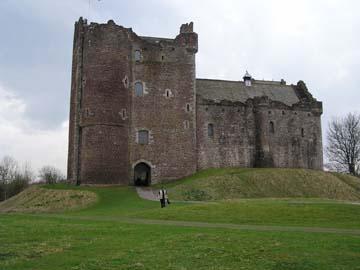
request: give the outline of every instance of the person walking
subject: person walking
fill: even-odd
[[[158,197],[159,199],[161,204],[161,208],[164,208],[166,204],[165,205],[165,201],[167,194],[166,196],[166,191],[163,187],[159,190]]]

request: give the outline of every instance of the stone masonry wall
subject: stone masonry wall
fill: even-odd
[[[190,175],[201,169],[232,167],[285,167],[322,169],[323,165],[321,127],[322,104],[314,99],[301,80],[296,86],[290,86],[283,82],[267,82],[253,81],[255,85],[247,87],[236,82],[200,80],[202,94],[196,93],[195,65],[195,56],[198,47],[197,34],[193,32],[193,23],[181,25],[179,36],[174,39],[169,39],[137,36],[131,29],[116,25],[113,21],[103,24],[88,23],[81,18],[75,25],[70,109],[68,167],[68,179],[79,184],[134,184],[134,167],[140,163],[145,163],[151,167],[151,183],[157,183]],[[141,129],[149,132],[149,144],[140,144],[138,134]],[[135,94],[135,83],[141,83],[144,91],[140,97]],[[213,124],[213,134],[209,134],[208,124]]]
[[[297,109],[295,110],[285,110],[272,107],[267,112],[268,116],[269,146],[270,153],[272,158],[274,167],[308,168],[313,169],[323,169],[321,124],[320,117],[317,113],[310,110],[306,111]],[[274,132],[270,132],[270,122],[274,122]]]
[[[255,121],[253,111],[253,105],[250,100],[246,104],[242,103],[223,102],[219,103],[208,102],[199,100],[197,107],[197,122],[198,128],[197,132],[198,148],[198,159],[199,169],[211,168],[234,167],[251,167],[254,165],[255,143]],[[213,123],[214,133],[213,137],[208,137],[208,125]]]
[[[80,129],[79,124],[79,119],[80,103],[82,88],[82,59],[83,39],[84,27],[86,24],[81,17],[80,20],[75,23],[74,35],[73,48],[72,71],[71,88],[70,109],[69,122],[69,132],[68,155],[68,159],[67,178],[75,184],[78,180],[79,176],[79,132]]]
[[[133,58],[133,79],[130,83],[132,96],[130,140],[130,151],[131,173],[137,163],[144,162],[151,166],[152,183],[160,182],[178,178],[194,173],[197,169],[196,147],[195,88],[195,54],[197,50],[197,35],[190,30],[186,33],[180,33],[175,40],[161,40],[153,42],[139,38],[133,41],[133,52],[141,51],[141,60],[137,62]],[[149,144],[142,145],[137,142],[138,130],[149,130],[150,138]],[[135,96],[134,86],[135,82],[143,83],[145,94],[141,96]]]
[[[290,107],[278,102],[273,102],[266,97],[260,97],[253,99],[248,99],[247,103],[225,101],[217,102],[198,99],[197,112],[197,119],[198,159],[199,169],[229,167],[281,167],[323,169],[320,111],[318,105],[301,104]],[[214,124],[214,137],[208,137],[208,123]]]
[[[78,178],[82,184],[129,184],[129,164],[128,160],[129,152],[128,146],[129,130],[129,117],[123,118],[122,109],[130,110],[130,97],[128,88],[122,80],[131,73],[131,44],[129,40],[130,30],[120,27],[110,21],[106,24],[95,24],[85,25],[83,32],[82,63],[82,90],[77,113],[79,120],[79,128],[78,153],[79,157],[78,168],[79,173]]]

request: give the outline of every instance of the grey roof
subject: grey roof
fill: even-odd
[[[200,79],[196,79],[196,87],[197,95],[200,95],[204,99],[212,100],[219,102],[222,100],[245,102],[248,98],[253,98],[257,96],[268,96],[271,100],[278,101],[290,106],[300,101],[296,94],[293,86],[279,83],[281,82],[265,81],[261,81],[253,80],[251,86],[245,86],[244,81],[228,81],[218,80]]]
[[[159,41],[172,42],[175,40],[173,39],[167,38],[151,37],[143,36],[139,36],[141,39],[146,41],[150,43],[156,43],[154,44],[161,42]]]

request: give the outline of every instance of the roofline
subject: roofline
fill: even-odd
[[[234,80],[230,80],[214,79],[198,78],[196,78],[196,80],[211,81],[227,82],[236,83],[243,83],[243,81],[241,80],[236,81]]]
[[[209,81],[225,82],[234,83],[242,83],[243,85],[244,81],[243,80],[239,80],[237,81],[233,80],[229,80],[213,79],[200,78],[196,78],[196,80]],[[280,81],[261,80],[257,80],[253,79],[252,80],[254,83],[265,84],[282,85],[287,86],[284,84]],[[288,86],[290,86],[290,85],[286,85]]]
[[[139,36],[139,38],[144,39],[150,39],[156,41],[167,41],[171,42],[175,40],[176,39],[170,38],[155,37],[149,36]]]

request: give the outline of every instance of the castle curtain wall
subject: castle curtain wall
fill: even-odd
[[[297,85],[287,85],[285,81],[260,81],[251,79],[247,86],[243,81],[232,81],[201,79],[197,79],[197,125],[198,159],[199,169],[229,167],[281,167],[298,168],[323,169],[323,159],[321,125],[322,104],[312,97],[304,82],[299,81]],[[210,136],[207,132],[208,124],[212,124],[214,136]]]
[[[274,133],[269,133],[269,141],[270,151],[274,167],[287,167],[296,168],[323,169],[322,150],[322,140],[320,116],[315,111],[293,110],[279,109],[269,108],[268,113],[268,119],[274,123]]]
[[[230,167],[251,167],[254,165],[255,153],[255,121],[252,102],[250,101],[245,104],[239,103],[224,103],[216,104],[211,102],[203,101],[199,99],[197,110],[197,119],[198,161],[199,169]],[[208,136],[208,124],[213,124],[214,136]]]
[[[199,169],[231,167],[273,167],[323,169],[322,141],[320,115],[317,107],[306,110],[287,106],[283,104],[273,103],[266,97],[253,100],[248,100],[246,104],[221,101],[220,103],[199,101],[197,108],[198,138],[198,159]],[[208,123],[213,124],[214,136],[210,137],[208,133]]]

